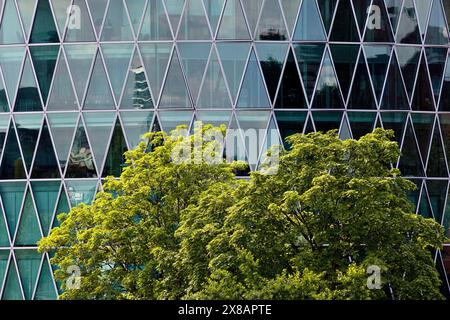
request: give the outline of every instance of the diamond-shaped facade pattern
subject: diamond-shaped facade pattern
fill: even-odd
[[[256,129],[265,133],[255,147],[242,144],[244,149],[256,148],[256,157],[249,159],[247,152],[242,156],[251,162],[252,169],[257,169],[261,153],[269,146],[294,133],[338,129],[341,138],[358,138],[380,126],[393,130],[402,150],[397,167],[419,187],[411,197],[419,214],[436,219],[450,233],[450,55],[449,48],[450,0],[216,0],[2,0],[0,5],[0,298],[5,299],[55,299],[58,293],[48,255],[37,254],[35,242],[57,224],[56,215],[82,202],[91,203],[105,175],[120,175],[123,164],[123,152],[137,146],[142,134],[150,130],[170,130],[181,124],[192,126],[195,120],[216,124],[227,124],[229,128]],[[436,253],[436,264],[443,278],[442,291],[450,297],[450,246]],[[269,131],[276,131],[276,137],[270,136]]]

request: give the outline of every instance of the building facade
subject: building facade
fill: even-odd
[[[268,146],[293,133],[338,129],[342,138],[358,138],[378,127],[393,129],[403,152],[396,165],[419,187],[410,195],[420,213],[442,223],[450,236],[449,162],[450,158],[450,68],[449,43],[450,0],[0,0],[0,298],[5,299],[56,299],[58,286],[53,279],[48,255],[36,252],[36,242],[56,224],[55,216],[82,202],[91,203],[105,176],[120,174],[123,163],[123,152],[136,146],[144,132],[161,129],[169,131],[181,123],[192,127],[194,120],[215,124],[225,124],[231,129],[257,129],[259,133],[256,149],[252,169],[258,168],[258,158]],[[450,246],[435,254],[436,264],[443,280],[442,292],[449,296]]]

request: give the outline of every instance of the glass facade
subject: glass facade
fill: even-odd
[[[450,0],[8,0],[0,1],[0,299],[56,299],[57,290],[48,256],[36,253],[36,242],[56,224],[55,216],[82,202],[91,203],[105,176],[120,175],[123,164],[123,152],[138,145],[141,134],[151,130],[171,130],[179,124],[192,125],[195,120],[216,124],[226,123],[230,128],[259,129],[261,142],[256,147],[260,155],[268,145],[294,133],[338,129],[342,138],[358,138],[378,127],[393,129],[403,152],[396,165],[419,187],[411,196],[418,212],[443,224],[450,236],[449,166],[450,162],[450,67],[449,42]],[[436,264],[443,278],[443,292],[449,295],[449,247],[436,253]],[[275,129],[279,138],[269,140],[264,133]],[[258,168],[257,158],[251,168]]]

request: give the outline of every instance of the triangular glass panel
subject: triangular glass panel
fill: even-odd
[[[409,110],[409,105],[407,96],[404,87],[397,61],[393,55],[390,65],[388,73],[384,90],[383,97],[381,104],[381,109],[390,110]]]
[[[69,199],[70,204],[72,208],[82,203],[91,204],[95,196],[97,188],[97,180],[86,180],[82,181],[78,180],[66,180],[66,182]]]
[[[255,31],[263,5],[263,0],[250,0],[248,1],[241,1],[244,11],[246,15],[249,27],[250,30],[252,35],[256,32]]]
[[[265,1],[259,21],[255,36],[256,40],[288,40],[289,36],[285,25],[280,6],[278,1]]]
[[[331,25],[336,9],[337,4],[338,0],[329,0],[327,1],[318,1],[318,3],[323,22],[328,35]]]
[[[156,101],[159,96],[162,84],[166,71],[171,54],[172,50],[172,45],[168,43],[143,43],[139,45],[145,69],[146,70],[151,89]]]
[[[261,152],[258,166],[257,170],[265,169],[267,165],[271,166],[274,165],[273,160],[268,157],[268,153],[272,147],[278,148],[282,143],[275,122],[274,117],[271,117],[263,143]]]
[[[31,46],[30,49],[31,56],[36,73],[44,104],[46,104],[54,72],[59,50],[59,46]]]
[[[6,86],[5,86],[1,72],[1,69],[0,71],[0,112],[9,112],[10,110],[9,104],[7,96]]]
[[[16,99],[15,103],[14,112],[42,111],[42,105],[39,93],[38,85],[37,85],[31,62],[28,56],[27,56],[23,70],[22,77],[20,81]]]
[[[0,285],[1,289],[3,286],[3,282],[5,278],[9,260],[10,252],[9,250],[0,250]],[[9,247],[10,245],[8,244],[7,246]]]
[[[227,39],[232,40],[236,39],[243,40],[249,40],[250,38],[247,26],[239,0],[227,0],[220,24],[220,25],[217,37],[219,39]],[[249,2],[248,0],[243,3]]]
[[[365,34],[364,33],[364,30],[366,26],[368,21],[369,15],[373,13],[371,10],[371,4],[372,0],[352,0],[354,9],[355,11],[356,17],[361,35]]]
[[[172,28],[174,34],[176,34],[178,29],[178,27],[185,5],[186,0],[163,0],[165,1],[165,5],[169,18]]]
[[[112,96],[110,87],[108,82],[100,53],[97,53],[97,57],[95,63],[92,73],[89,86],[84,104],[84,109],[89,110],[103,110],[114,109],[114,101]]]
[[[128,151],[126,142],[123,134],[121,125],[119,119],[117,119],[114,129],[108,153],[106,158],[105,165],[103,171],[102,177],[111,176],[120,177],[121,173],[125,166],[125,159],[124,152]]]
[[[42,235],[41,233],[37,216],[32,197],[30,191],[28,191],[25,200],[16,236],[15,241],[15,246],[35,246],[37,242],[41,239]]]
[[[405,0],[404,4],[400,18],[399,25],[397,33],[397,42],[401,43],[420,44],[421,42],[421,38],[416,13],[414,6],[413,0]]]
[[[12,123],[6,139],[5,147],[4,147],[2,160],[0,168],[0,179],[4,180],[13,179],[26,179],[26,174],[22,157],[19,147],[19,145],[16,134]]]
[[[3,210],[0,206],[0,247],[9,247],[11,246],[9,238],[9,232],[7,226],[6,218],[4,215]],[[2,265],[2,261],[1,250],[0,253],[0,287],[1,287],[4,274],[3,272],[2,274],[2,268],[1,263]]]
[[[200,121],[205,125],[210,124],[218,127],[224,124],[227,129],[231,118],[231,111],[200,111],[200,110],[196,112],[196,120]]]
[[[418,17],[420,29],[423,37],[425,35],[426,27],[427,22],[431,4],[433,0],[418,0],[420,1],[415,1],[416,9]]]
[[[435,110],[433,93],[430,84],[430,80],[428,76],[428,71],[426,66],[425,57],[422,57],[418,75],[416,83],[416,86],[412,103],[412,109],[420,111],[433,111]]]
[[[27,300],[31,300],[34,291],[41,262],[41,254],[38,253],[37,250],[30,250],[15,250],[15,254],[18,267],[19,273],[22,283],[22,287],[24,291],[26,301]]]
[[[47,236],[50,230],[53,218],[53,214],[58,198],[61,183],[58,181],[32,181],[32,187],[34,198],[38,212],[39,219],[43,230],[44,236]]]
[[[207,40],[211,39],[211,34],[209,30],[208,23],[205,12],[203,7],[202,0],[189,0],[186,5],[177,38],[180,40]]]
[[[36,147],[39,134],[42,123],[42,115],[38,114],[17,114],[15,117],[16,127],[17,131],[22,152],[28,172],[30,171],[31,164]]]
[[[387,72],[392,51],[392,47],[383,45],[368,45],[364,47],[369,70],[377,99],[380,100]]]
[[[50,92],[47,106],[47,110],[52,111],[64,110],[65,111],[74,110],[78,110],[77,100],[67,66],[65,56],[61,50],[59,61],[56,68],[55,75],[53,82],[53,86]]]
[[[204,108],[211,109],[216,108],[227,109],[231,109],[232,105],[223,74],[220,66],[218,60],[217,55],[215,50],[213,50],[209,65],[206,72],[203,82],[199,97],[197,104],[197,108]]]
[[[34,296],[34,300],[57,300],[57,293],[55,290],[54,282],[53,281],[52,272],[49,263],[46,257],[43,262],[40,276],[37,284],[36,291]]]
[[[27,38],[29,37],[32,20],[36,7],[37,0],[16,0],[16,2],[25,32],[25,34]]]
[[[361,51],[358,64],[356,68],[353,84],[349,97],[348,104],[348,109],[377,109],[376,101],[373,94],[371,82],[365,61],[363,51]]]
[[[447,181],[443,180],[427,180],[427,184],[428,192],[430,199],[431,205],[436,222],[440,224],[442,223],[442,219],[445,206],[445,202],[447,193]]]
[[[64,186],[62,186],[58,202],[55,210],[55,214],[53,218],[52,227],[52,229],[60,226],[59,220],[58,219],[58,215],[65,213],[69,213],[70,211],[70,207],[68,199],[65,191]]]
[[[206,67],[210,53],[211,49],[210,43],[200,43],[182,42],[178,44],[180,58],[189,88],[194,101],[197,100],[200,87]]]
[[[142,139],[141,138],[142,135],[150,131],[152,125],[154,112],[150,111],[141,111],[139,112],[121,112],[120,114],[122,119],[123,127],[125,134],[129,144],[129,148],[132,149],[136,148]]]
[[[215,35],[220,17],[221,15],[225,0],[203,0],[203,1],[206,11],[212,30],[213,35]]]
[[[392,29],[394,30],[394,34],[397,29],[400,13],[402,8],[403,0],[385,0],[386,7],[391,23]]]
[[[243,81],[241,89],[237,103],[237,108],[270,108],[271,105],[268,97],[264,83],[255,54],[252,50],[245,75]]]
[[[372,132],[374,128],[376,117],[376,113],[364,112],[349,112],[347,114],[351,128],[352,133],[354,139],[358,139],[367,134]]]
[[[299,70],[304,84],[308,99],[311,100],[312,96],[314,90],[320,67],[325,46],[321,44],[300,44],[294,46],[295,53],[297,60]]]
[[[15,4],[15,0],[5,0],[5,3],[2,14],[2,23],[0,27],[0,44],[13,44],[24,43],[25,39],[22,30],[18,14]]]
[[[443,0],[444,9],[446,16],[449,29],[450,29],[450,5],[449,0]]]
[[[92,150],[89,144],[86,133],[81,120],[75,136],[67,165],[66,178],[92,178],[97,177],[94,160],[92,154]]]
[[[30,43],[55,43],[59,42],[59,38],[58,33],[49,1],[38,1],[37,8],[34,20],[33,27],[30,38]]]
[[[326,41],[326,36],[323,27],[318,8],[315,0],[303,0],[302,6],[300,12],[296,28],[294,34],[293,39],[303,41]]]
[[[313,120],[311,115],[310,115],[307,120],[304,131],[305,135],[306,134],[310,133],[315,132],[315,129]]]
[[[10,103],[13,103],[14,99],[16,95],[17,85],[19,79],[21,68],[23,61],[25,53],[25,47],[4,47],[0,49],[0,63]]]
[[[99,112],[95,113],[85,113],[84,116],[85,121],[88,135],[90,140],[96,163],[98,170],[103,167],[103,163],[109,142],[114,123],[115,117],[115,113],[110,113]]]
[[[98,36],[100,34],[100,30],[103,24],[104,17],[107,9],[108,0],[86,0],[87,3],[89,8],[90,13],[91,13],[95,31]],[[77,1],[81,1],[79,0],[75,0],[75,5]]]
[[[321,132],[325,133],[331,130],[339,130],[342,121],[343,113],[344,112],[328,111],[326,112],[313,112],[312,114],[317,132]]]
[[[439,0],[434,0],[430,18],[428,26],[426,40],[426,44],[448,45],[449,41],[449,35],[447,27],[446,19],[444,15],[443,9]]]
[[[325,54],[325,56],[322,67],[317,81],[317,85],[315,91],[314,99],[312,103],[312,108],[340,109],[344,109],[344,105],[339,88],[337,79],[328,51]]]
[[[19,217],[20,211],[24,197],[26,184],[25,182],[6,182],[0,183],[0,193],[9,232],[12,238],[14,236],[18,221]]]
[[[365,37],[365,42],[392,42],[394,41],[392,32],[385,6],[383,0],[373,0],[372,4],[369,10],[370,11],[367,23]]]
[[[282,111],[276,111],[275,114],[280,134],[283,141],[286,149],[289,149],[289,145],[285,139],[290,136],[298,133],[302,133],[304,128],[307,116],[307,112]]]
[[[435,118],[433,114],[416,113],[412,113],[411,116],[415,130],[416,136],[418,142],[422,157],[424,160],[424,162],[427,157],[428,151],[429,150],[430,142],[433,130],[433,126]]]
[[[91,22],[90,16],[85,1],[81,0],[74,0],[72,5],[70,9],[70,14],[66,28],[65,38],[65,42],[85,42],[96,41],[96,39],[93,28]],[[89,4],[96,2],[100,7],[103,0],[91,0]]]
[[[60,38],[63,38],[65,29],[66,23],[68,19],[70,12],[68,12],[68,9],[71,5],[72,0],[50,0],[50,3],[52,8],[55,15],[57,26],[59,30]]]
[[[425,185],[422,190],[422,193],[419,206],[418,207],[418,214],[426,218],[429,218],[434,219],[434,217],[432,211],[430,202],[428,198],[428,194],[426,190],[426,189]]]
[[[181,68],[178,56],[176,51],[174,51],[170,66],[169,67],[164,87],[162,91],[160,103],[159,108],[192,108],[184,77]]]
[[[444,79],[441,91],[441,94],[439,106],[439,111],[450,111],[450,54],[447,59],[447,64],[444,76]]]
[[[0,156],[1,156],[5,142],[6,134],[7,134],[10,121],[10,116],[7,114],[0,114]]]
[[[101,35],[101,41],[122,41],[133,40],[133,37],[131,29],[130,22],[128,18],[128,14],[123,1],[109,1],[108,10],[106,14],[104,23]]]
[[[248,56],[250,48],[250,44],[242,42],[243,43],[218,43],[217,47],[224,71],[234,101],[236,98],[237,92],[242,79],[245,66]]]
[[[384,129],[389,130],[393,130],[397,143],[401,144],[402,139],[405,127],[407,117],[407,113],[403,112],[385,112],[381,113],[381,115],[382,120]]]
[[[140,57],[136,49],[131,64],[128,70],[128,77],[126,81],[124,91],[120,105],[120,109],[149,109],[154,107],[153,100],[151,95],[149,86],[145,75],[145,71]]]
[[[102,44],[102,51],[108,73],[116,100],[118,102],[122,90],[127,72],[133,52],[134,44]]]
[[[348,123],[347,117],[344,114],[344,118],[343,116],[341,127],[339,131],[339,138],[342,140],[347,140],[352,138],[352,133],[350,127]]]
[[[136,36],[139,32],[139,28],[142,20],[143,15],[145,11],[146,0],[125,0],[125,4],[130,17],[134,33]]]
[[[226,158],[228,162],[237,161],[242,161],[248,163],[247,152],[241,136],[241,131],[238,125],[235,114],[233,115],[226,136],[224,153]],[[248,175],[248,170],[242,170],[242,171],[235,173],[239,176],[243,176]]]
[[[440,132],[438,127],[436,126],[431,145],[427,169],[427,176],[432,177],[447,177],[448,175],[447,164],[445,159],[444,152],[442,145]]]
[[[63,172],[67,162],[69,154],[70,144],[73,138],[78,117],[78,113],[52,113],[48,115],[48,119],[51,132],[52,133],[53,141],[59,161],[60,166]]]
[[[360,38],[353,13],[353,10],[351,5],[350,0],[340,0],[338,6],[334,20],[330,38],[333,41],[356,42],[360,42]]]
[[[402,147],[402,154],[400,158],[399,168],[403,176],[424,177],[424,172],[421,159],[420,158],[420,154],[412,128],[411,124],[408,124],[405,135],[404,140]]]
[[[445,113],[447,114],[440,114],[439,117],[440,126],[442,134],[444,145],[445,150],[446,152],[447,160],[450,161],[450,114]]]
[[[286,58],[286,54],[288,47],[288,45],[268,43],[257,43],[256,48],[259,59],[263,73],[272,102],[275,97],[283,68],[284,62]],[[295,61],[291,52],[290,51],[289,58],[293,60],[288,62],[290,66],[286,66],[286,69],[292,67],[295,69],[289,71],[297,73],[296,77],[299,78],[296,69]]]
[[[424,49],[427,57],[428,66],[430,73],[433,90],[436,102],[437,100],[438,102],[442,81],[447,55],[447,48],[429,47]]]
[[[160,111],[159,116],[161,128],[163,130],[167,133],[169,133],[173,130],[178,126],[183,125],[187,126],[189,128],[190,123],[192,122],[193,115],[193,111]],[[156,118],[155,121],[156,123]]]
[[[397,46],[396,49],[398,59],[407,91],[409,97],[411,97],[414,86],[414,82],[415,82],[420,59],[421,51],[420,47],[410,46]]]
[[[146,9],[139,37],[139,40],[143,41],[150,40],[172,40],[172,34],[170,28],[168,19],[165,12],[162,0],[149,0]],[[130,4],[136,2],[133,0],[127,0]]]
[[[5,282],[1,299],[4,300],[24,300],[21,287],[14,261],[11,258],[11,260],[8,273]]]
[[[357,62],[360,45],[346,45],[337,44],[335,45],[331,45],[330,49],[339,82],[342,92],[344,96],[344,100],[346,101],[349,93],[350,86]]]
[[[53,146],[48,127],[45,122],[41,132],[40,141],[38,145],[34,161],[33,168],[31,176],[34,179],[59,178],[60,174],[58,166],[58,162],[56,158]]]

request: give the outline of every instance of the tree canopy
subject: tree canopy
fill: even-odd
[[[205,131],[213,129],[209,124],[190,136],[182,135],[180,126],[172,137],[162,132],[148,133],[138,148],[126,153],[127,165],[119,179],[109,178],[91,205],[82,204],[59,216],[60,226],[39,242],[40,251],[52,252],[51,262],[57,267],[54,275],[63,287],[61,299],[441,299],[439,275],[434,265],[433,254],[446,241],[443,228],[433,220],[415,214],[413,204],[408,200],[407,193],[415,188],[415,184],[400,176],[399,170],[392,167],[400,155],[398,144],[392,141],[392,132],[379,129],[357,140],[340,140],[334,131],[326,133],[295,134],[287,139],[288,149],[281,151],[276,174],[253,171],[248,179],[236,179],[235,173],[243,170],[245,164],[238,162],[173,162],[173,153],[183,144],[195,145],[194,140],[199,139],[202,152],[212,154],[218,152],[218,141],[204,138]],[[72,276],[67,272],[72,265],[81,269],[81,284],[79,288],[69,288],[65,282]],[[368,287],[370,266],[380,270],[380,282],[378,288]],[[225,134],[225,127],[215,129]]]

